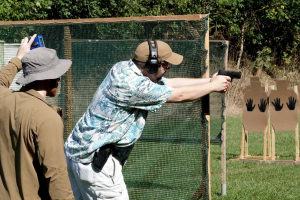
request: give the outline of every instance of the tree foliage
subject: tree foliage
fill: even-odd
[[[3,0],[1,1],[0,2],[0,20],[3,21],[13,21],[32,20],[45,19],[48,17],[48,13],[51,9],[52,2],[49,0],[25,0],[21,1],[17,0]]]
[[[0,3],[0,21],[7,21],[37,20],[52,19],[68,19],[91,18],[125,17],[140,16],[182,15],[185,14],[205,14],[210,13],[210,31],[211,39],[224,39],[230,41],[230,52],[231,58],[237,61],[240,55],[254,61],[258,59],[257,63],[263,63],[263,62],[280,64],[291,62],[299,58],[300,40],[300,0],[218,0],[214,1],[204,0],[199,1],[193,0],[51,0],[2,0]],[[244,51],[240,51],[242,46],[244,46]],[[264,64],[265,68],[270,65]]]

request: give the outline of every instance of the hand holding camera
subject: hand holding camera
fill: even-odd
[[[37,35],[35,33],[30,39],[30,41],[28,37],[23,38],[21,42],[21,44],[18,50],[16,57],[20,59],[21,60],[25,54],[29,52],[31,49],[31,45],[32,47],[33,42],[35,39]]]
[[[35,34],[33,36],[29,36],[22,39],[21,44],[18,50],[16,57],[20,59],[21,60],[23,56],[31,50],[37,48],[41,47],[45,47],[44,40],[43,41],[43,36]]]
[[[45,47],[45,42],[44,44],[43,36],[39,35],[35,37],[30,49],[31,50],[36,49],[34,48]],[[29,41],[31,38],[29,35],[28,37]]]

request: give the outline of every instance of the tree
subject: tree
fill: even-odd
[[[231,41],[229,51],[232,59],[237,62],[237,68],[241,67],[243,56],[253,61],[260,57],[260,61],[255,63],[274,62],[278,64],[286,63],[299,58],[300,30],[300,0],[219,0],[213,1],[203,0],[199,1],[193,0],[51,0],[25,0],[21,1],[17,0],[2,0],[0,3],[0,21],[10,21],[54,19],[104,18],[111,17],[153,16],[170,15],[199,14],[205,14],[210,13],[210,31],[211,39],[223,39]]]
[[[51,8],[52,2],[49,0],[25,0],[21,1],[15,0],[2,0],[0,3],[0,21],[14,21],[31,20],[46,19],[48,15],[48,13]]]

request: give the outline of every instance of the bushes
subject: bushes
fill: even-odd
[[[300,1],[296,0],[220,0],[213,1],[205,0],[198,1],[194,0],[90,0],[26,0],[22,1],[14,0],[2,0],[0,3],[0,21],[6,21],[10,20],[14,21],[31,20],[56,19],[100,18],[114,17],[150,16],[171,15],[202,14],[210,13],[210,31],[211,39],[224,39],[230,41],[229,54],[229,58],[237,63],[240,55],[242,54],[241,67],[245,66],[245,59],[250,60],[256,63],[255,67],[260,63],[266,71],[270,66],[275,67],[281,66],[288,67],[292,69],[299,68],[300,56],[299,57],[300,41]],[[241,45],[246,49],[241,51]]]

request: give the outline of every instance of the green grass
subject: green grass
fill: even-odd
[[[226,139],[227,163],[227,196],[221,196],[221,145],[211,145],[211,195],[212,199],[244,199],[258,199],[269,200],[278,199],[282,200],[291,199],[300,199],[299,195],[300,187],[300,165],[286,164],[277,164],[242,162],[237,161],[235,162],[229,161],[229,159],[238,157],[240,153],[242,125],[242,117],[227,117],[227,135]],[[275,144],[276,155],[280,156],[280,160],[295,160],[295,135],[293,131],[289,131],[287,132],[276,132],[276,146]],[[263,133],[259,133],[249,132],[249,155],[263,155]]]

